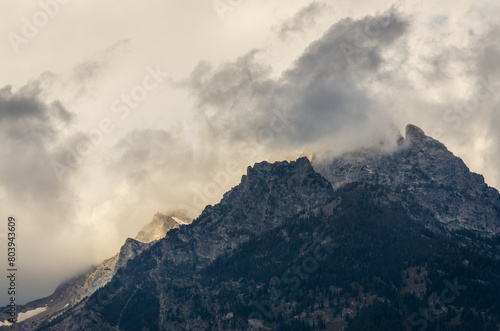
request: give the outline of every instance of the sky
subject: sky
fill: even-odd
[[[431,2],[422,0],[370,1],[245,0],[167,1],[99,1],[67,0],[12,1],[0,1],[0,218],[5,221],[0,231],[0,268],[6,270],[7,217],[16,218],[18,285],[18,304],[51,294],[58,284],[116,253],[127,237],[134,237],[156,212],[169,213],[182,209],[195,218],[207,204],[216,204],[231,187],[238,184],[247,167],[257,162],[293,159],[305,154],[333,156],[395,136],[410,122],[441,141],[493,187],[500,188],[500,101],[500,6],[493,0]],[[7,303],[6,279],[1,278],[0,304]]]

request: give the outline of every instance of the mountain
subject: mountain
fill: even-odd
[[[108,283],[119,269],[125,267],[128,261],[138,256],[143,252],[151,247],[153,243],[165,237],[170,230],[178,228],[182,225],[188,224],[191,220],[181,213],[172,214],[168,216],[158,213],[154,215],[153,220],[142,228],[134,239],[128,238],[117,254],[110,258],[105,260],[99,265],[92,268],[87,272],[59,285],[52,295],[45,298],[39,299],[16,308],[21,314],[18,320],[25,321],[23,327],[28,328],[37,324],[45,318],[66,308],[74,305],[93,294],[94,292]],[[30,312],[40,312],[29,319]]]
[[[398,147],[390,152],[384,149],[364,149],[327,160],[310,162],[307,158],[274,163],[262,162],[248,168],[240,183],[225,194],[218,204],[206,207],[199,217],[190,224],[171,231],[116,271],[109,282],[88,297],[51,315],[30,328],[38,330],[281,330],[498,330],[500,326],[500,261],[498,251],[500,245],[498,209],[500,194],[485,184],[482,177],[473,173],[441,143],[429,137],[419,128],[408,125],[405,137],[396,138]]]

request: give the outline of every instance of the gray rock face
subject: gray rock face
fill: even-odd
[[[471,230],[485,236],[499,235],[500,231],[500,196],[497,190],[485,184],[483,176],[471,172],[461,159],[453,155],[442,143],[428,136],[419,128],[413,125],[407,125],[405,139],[400,142],[400,147],[396,152],[388,154],[372,149],[368,149],[345,154],[332,160],[318,162],[313,165],[316,170],[331,182],[334,188],[338,188],[348,183],[361,182],[383,186],[391,192],[393,198],[407,206],[418,205],[420,209],[413,216],[421,219],[424,214],[430,214],[442,224],[446,229],[464,229]]]

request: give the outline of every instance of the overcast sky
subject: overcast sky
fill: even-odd
[[[474,171],[483,174],[489,185],[500,188],[499,124],[500,62],[499,5],[494,1],[367,1],[244,0],[124,1],[43,0],[39,1],[0,1],[0,216],[5,222],[10,215],[18,219],[19,303],[50,294],[60,282],[115,254],[126,238],[131,237],[158,212],[166,213],[184,208],[194,218],[206,204],[217,202],[228,189],[238,183],[247,166],[262,160],[292,159],[304,153],[338,154],[396,134],[410,122],[421,127],[426,133],[441,140]],[[0,232],[5,257],[5,224]],[[5,270],[6,258],[0,258],[0,266]],[[0,304],[6,302],[6,293],[1,293]]]

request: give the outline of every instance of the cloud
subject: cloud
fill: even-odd
[[[492,75],[496,77],[500,77],[500,46],[498,43],[500,31],[500,25],[495,25],[490,27],[488,31],[484,35],[480,37],[479,44],[482,45],[478,48],[476,48],[477,56],[477,64],[478,75],[483,77],[487,77],[488,75]]]
[[[310,45],[291,67],[278,78],[271,78],[271,70],[255,59],[260,50],[254,50],[232,62],[223,63],[215,69],[203,62],[193,72],[186,84],[195,98],[199,117],[204,120],[207,139],[215,139],[236,145],[240,141],[251,141],[271,151],[283,150],[292,148],[301,149],[327,139],[332,141],[347,129],[362,132],[362,128],[378,117],[384,117],[361,82],[368,77],[375,75],[384,63],[383,51],[406,33],[408,26],[406,19],[392,9],[380,15],[366,17],[360,20],[344,19],[334,25],[318,40]],[[361,134],[356,141],[351,143],[347,148],[372,138]]]
[[[97,85],[100,80],[99,78],[105,74],[113,65],[113,60],[131,50],[131,41],[128,39],[123,39],[116,42],[110,46],[91,55],[85,60],[75,65],[72,69],[70,74],[66,78],[64,83],[73,86],[74,92],[74,99],[77,100],[83,97],[94,97],[96,94],[98,89]]]
[[[0,153],[4,155],[3,160],[0,165],[0,185],[19,196],[30,197],[42,200],[59,196],[63,190],[62,184],[58,181],[51,167],[54,158],[54,154],[51,149],[58,139],[58,125],[68,125],[74,116],[57,100],[46,104],[40,97],[41,91],[38,82],[34,81],[16,91],[15,93],[10,86],[0,89],[0,134],[2,142]]]
[[[131,47],[130,43],[130,39],[124,39],[118,41],[112,45],[92,55],[86,60],[78,64],[73,68],[72,73],[72,79],[78,82],[83,83],[94,80],[106,67],[110,65],[110,61],[118,55],[116,54],[124,53],[128,51]]]
[[[197,105],[196,109],[204,140],[214,141],[229,150],[243,141],[264,151],[263,155],[283,154],[288,150],[319,152],[327,150],[336,153],[396,136],[398,129],[411,122],[419,125],[429,134],[441,139],[475,171],[485,173],[488,183],[498,187],[500,180],[496,165],[500,164],[496,146],[500,141],[497,125],[500,121],[497,83],[500,79],[500,50],[498,46],[498,25],[490,25],[482,13],[478,19],[477,8],[459,7],[455,13],[444,14],[437,10],[425,15],[404,15],[392,8],[385,12],[355,20],[347,17],[336,23],[320,38],[309,45],[298,59],[278,77],[271,76],[272,69],[258,61],[261,50],[253,50],[232,62],[225,62],[216,67],[202,61],[186,83]],[[283,31],[287,31],[304,14],[309,11],[305,9],[283,25]],[[476,31],[483,30],[481,34],[471,33],[472,25]],[[482,100],[478,100],[476,93],[484,93]],[[470,27],[462,22],[470,22]]]
[[[206,62],[201,62],[184,82],[178,86],[186,88],[194,99],[195,106],[191,121],[195,128],[183,128],[195,132],[195,138],[187,142],[174,137],[169,133],[159,131],[137,132],[126,137],[115,149],[120,155],[112,167],[127,174],[123,178],[135,179],[129,190],[149,201],[156,201],[151,191],[164,198],[163,206],[177,206],[188,209],[194,214],[208,204],[216,203],[229,188],[237,183],[247,166],[264,159],[294,158],[305,152],[338,152],[372,142],[374,136],[379,140],[397,135],[391,121],[377,106],[373,99],[359,81],[376,73],[384,61],[383,50],[405,33],[407,24],[404,18],[392,10],[376,17],[368,17],[359,21],[347,19],[340,22],[327,31],[322,38],[308,47],[295,63],[278,78],[271,76],[271,68],[257,60],[261,50],[253,50],[233,61],[225,62],[216,67]],[[371,24],[375,24],[381,31],[371,33],[371,37],[360,38],[359,29],[364,29]],[[175,192],[157,189],[148,183],[167,183]],[[356,53],[342,53],[346,46],[355,47]],[[181,181],[171,174],[181,175]]]
[[[279,29],[278,34],[281,39],[285,40],[291,35],[302,32],[306,29],[311,28],[311,26],[315,25],[317,17],[322,15],[324,11],[330,8],[326,3],[317,2],[313,2],[302,9],[291,18],[287,20],[283,23]]]
[[[67,221],[75,212],[77,198],[69,182],[60,182],[51,166],[58,157],[57,148],[65,138],[61,131],[72,124],[74,116],[59,100],[48,101],[44,99],[40,81],[34,80],[15,91],[9,86],[0,89],[0,152],[0,194],[4,215],[15,216],[18,222],[17,236],[22,243],[18,255],[20,267],[23,271],[22,280],[26,286],[18,297],[20,302],[33,295],[47,294],[45,286],[54,286],[54,275],[58,272],[57,268],[49,269],[55,263],[48,255],[52,254],[57,255],[56,251],[61,241],[58,234],[68,226]],[[69,263],[65,258],[61,263]]]
[[[472,147],[481,150],[483,157],[483,161],[482,166],[490,182],[498,188],[500,185],[500,173],[496,170],[500,168],[500,154],[498,153],[500,144],[500,133],[498,129],[500,124],[500,36],[500,27],[497,25],[491,27],[487,33],[481,37],[480,43],[482,46],[475,48],[477,56],[477,71],[476,80],[480,85],[480,91],[472,101],[478,101],[476,106],[470,104],[468,111],[474,119],[468,125],[475,125],[473,130],[481,140],[474,142]],[[484,95],[478,98],[477,95]]]
[[[498,122],[500,83],[500,74],[498,26],[485,23],[484,31],[481,35],[470,33],[470,28],[462,22],[472,22],[470,16],[474,13],[468,10],[445,20],[440,19],[443,31],[437,28],[434,21],[421,18],[413,23],[408,34],[397,47],[391,50],[385,65],[380,68],[377,78],[364,85],[374,95],[379,107],[401,127],[405,123],[413,123],[420,126],[430,135],[442,141],[457,155],[463,158],[473,171],[484,174],[489,184],[498,187],[500,180],[496,166],[500,160],[497,155],[499,139],[498,130],[493,125]],[[455,33],[443,33],[450,29]]]
[[[172,171],[172,165],[181,164],[185,164],[192,161],[191,156],[191,146],[181,139],[175,139],[170,132],[163,130],[135,130],[124,136],[114,147],[114,156],[108,165],[110,169],[118,172],[121,177],[134,181],[139,181],[158,169],[162,169]]]

